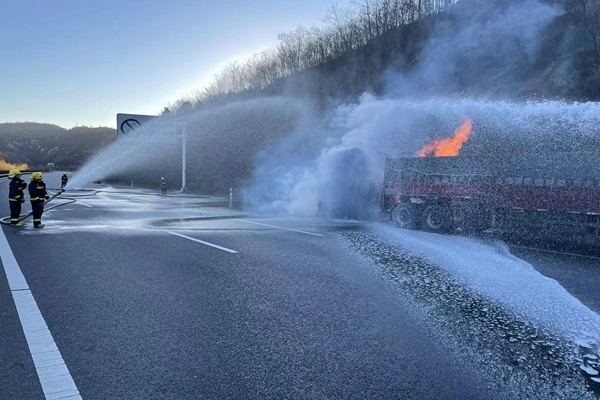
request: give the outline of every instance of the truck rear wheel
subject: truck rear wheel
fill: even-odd
[[[398,204],[393,208],[391,216],[392,221],[394,222],[396,226],[402,229],[417,229],[417,214],[414,206],[409,204]]]
[[[427,231],[434,232],[445,232],[449,231],[452,224],[452,215],[450,211],[447,207],[436,205],[428,206],[423,213],[423,226]]]

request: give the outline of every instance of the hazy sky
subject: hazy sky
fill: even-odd
[[[291,31],[300,26],[324,25],[323,20],[333,2],[327,0],[128,0],[23,0],[3,2],[0,17],[0,122],[47,122],[70,128],[76,125],[116,127],[116,113],[157,114],[165,106],[205,86],[227,63],[237,59],[242,61],[252,54],[277,46],[277,34]],[[351,0],[335,0],[339,7],[346,8]]]

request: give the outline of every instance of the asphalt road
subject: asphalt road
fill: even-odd
[[[365,259],[350,251],[336,232],[361,228],[357,224],[295,219],[258,218],[212,204],[214,199],[172,195],[164,198],[150,191],[102,188],[102,192],[72,192],[64,195],[78,200],[50,210],[44,214],[45,229],[33,230],[30,220],[25,228],[2,227],[11,250],[78,391],[83,399],[480,399],[511,398],[490,383],[493,378],[481,373],[476,360],[465,360],[442,337],[420,307],[385,283]],[[21,295],[19,290],[11,290],[7,276],[0,274],[0,338],[0,386],[5,399],[78,398],[75,390],[44,392],[30,351],[13,297]],[[57,188],[59,173],[46,175],[48,186]],[[0,182],[0,198],[7,198],[7,184]],[[8,201],[0,204],[1,215],[8,215]],[[9,256],[0,253],[5,268]]]
[[[580,254],[569,252],[547,250],[521,246],[512,246],[512,253],[531,264],[540,272],[546,276],[556,280],[570,293],[589,308],[600,315],[600,257],[595,255]]]

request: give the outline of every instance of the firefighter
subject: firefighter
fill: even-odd
[[[167,183],[164,177],[161,177],[160,184],[161,190],[161,194],[165,196],[167,195]]]
[[[10,216],[10,221],[12,226],[19,227],[23,226],[23,224],[19,219],[22,204],[25,200],[23,191],[27,188],[27,183],[21,179],[21,175],[20,170],[16,169],[9,170],[9,174],[12,178],[9,184],[9,194]]]
[[[68,177],[66,173],[64,173],[61,178],[61,190],[64,190],[68,181]]]
[[[46,184],[42,181],[42,172],[35,172],[31,174],[31,181],[28,187],[30,197],[30,201],[32,209],[33,219],[34,228],[42,228],[45,226],[41,222],[41,218],[43,213],[45,200],[49,199],[46,189]]]

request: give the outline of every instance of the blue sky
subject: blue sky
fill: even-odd
[[[277,46],[277,34],[291,31],[300,26],[321,25],[333,2],[326,0],[166,0],[162,1],[152,0],[23,0],[4,2],[0,16],[0,122],[46,122],[69,128],[78,125],[116,127],[116,113],[157,114],[165,106],[204,87],[224,65],[236,59],[242,61],[252,54]],[[352,0],[337,0],[336,5],[345,9]]]

